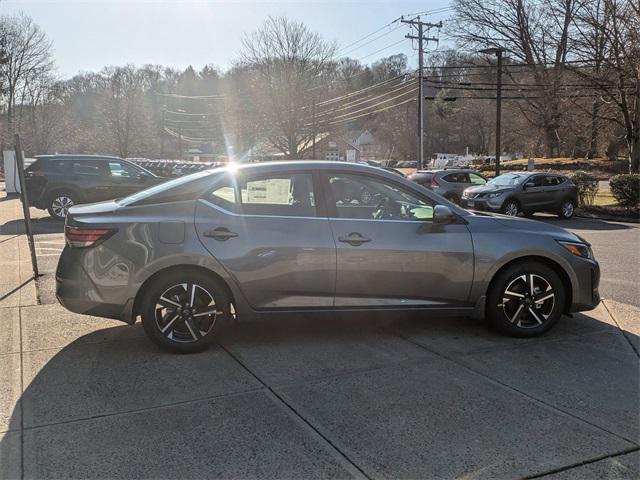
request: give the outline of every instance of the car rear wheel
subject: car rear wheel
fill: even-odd
[[[69,209],[77,203],[76,195],[62,190],[51,195],[49,200],[47,209],[51,217],[58,220],[63,220],[65,219]]]
[[[564,310],[566,296],[563,284],[559,276],[554,270],[543,264],[536,262],[523,262],[509,267],[498,275],[492,285],[487,297],[487,319],[494,328],[506,335],[520,337],[530,337],[539,335],[550,329],[558,320]]]
[[[153,283],[145,293],[142,308],[142,321],[144,329],[151,340],[164,349],[176,353],[193,353],[201,351],[208,347],[214,340],[214,328],[220,321],[228,316],[230,311],[230,300],[223,285],[206,275],[195,272],[184,273],[176,272],[160,278]]]
[[[572,217],[574,213],[575,209],[575,203],[571,200],[564,200],[561,204],[558,213],[558,217],[564,219],[568,219]]]
[[[503,208],[503,213],[510,216],[517,216],[520,212],[520,207],[517,201],[513,200],[508,200],[504,203]]]

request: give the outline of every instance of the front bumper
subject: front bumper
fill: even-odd
[[[599,264],[595,261],[588,261],[579,259],[574,262],[573,267],[577,280],[577,285],[574,285],[573,292],[573,296],[569,312],[578,312],[591,310],[597,307],[601,300],[599,292],[600,271]]]
[[[462,197],[461,202],[461,207],[473,210],[496,212],[500,212],[502,208],[503,199],[499,197],[494,199],[482,198],[468,198]]]

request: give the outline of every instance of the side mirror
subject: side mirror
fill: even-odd
[[[436,205],[433,212],[433,225],[443,225],[452,223],[456,217],[448,206],[442,205]]]
[[[526,189],[535,187],[535,183],[533,182],[526,182],[523,187],[523,189],[527,190]]]

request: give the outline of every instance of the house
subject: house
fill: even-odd
[[[379,160],[385,158],[385,150],[372,133],[368,130],[362,130],[352,135],[353,140],[351,143],[360,150],[360,156],[361,160]]]
[[[303,159],[341,161],[356,162],[361,160],[361,152],[359,147],[341,137],[331,134],[316,141],[315,148],[315,156],[314,153],[314,146],[310,145],[300,151],[299,156]]]

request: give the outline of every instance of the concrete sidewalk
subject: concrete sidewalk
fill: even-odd
[[[640,372],[638,352],[638,311],[610,302],[587,314],[564,318],[547,336],[525,340],[498,336],[482,324],[468,319],[425,320],[418,315],[288,315],[276,320],[247,321],[221,326],[217,344],[205,353],[179,356],[158,351],[146,338],[140,326],[73,314],[56,304],[40,305],[26,291],[0,307],[0,479],[27,478],[531,478],[638,478],[640,474]],[[23,235],[0,244],[15,242],[15,257],[0,255],[0,271],[17,270],[16,283],[31,269]],[[10,201],[0,201],[0,215],[18,215]]]

